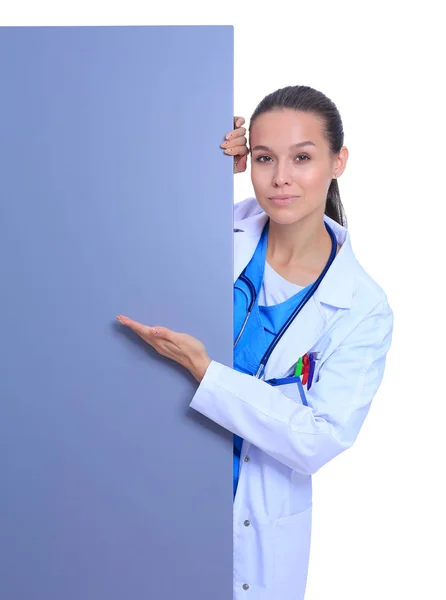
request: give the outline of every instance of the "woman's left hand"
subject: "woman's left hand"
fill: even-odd
[[[232,130],[226,135],[225,140],[221,145],[224,150],[225,154],[228,154],[234,157],[233,173],[241,173],[245,171],[247,166],[247,160],[249,152],[247,145],[246,130],[243,126],[245,122],[245,118],[234,116],[234,129]]]
[[[120,314],[117,318],[120,323],[128,327],[132,330],[147,343],[151,345],[158,353],[166,357],[175,361],[190,371],[197,381],[201,382],[211,361],[203,344],[195,338],[189,335],[181,333],[177,333],[163,327],[151,327],[144,325]]]

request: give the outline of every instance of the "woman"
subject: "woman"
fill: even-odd
[[[352,251],[336,180],[346,167],[349,152],[343,144],[343,125],[336,106],[322,93],[304,85],[281,89],[267,96],[257,107],[250,121],[251,178],[256,196],[235,205],[234,240],[234,369],[211,360],[202,343],[190,336],[159,327],[151,328],[121,316],[117,318],[162,354],[188,368],[200,384],[190,406],[234,433],[234,599],[299,600],[304,599],[310,546],[312,499],[311,475],[354,443],[383,375],[386,355],[391,343],[393,316],[384,293],[359,265]],[[221,147],[235,156],[235,173],[246,169],[247,150],[242,118]]]

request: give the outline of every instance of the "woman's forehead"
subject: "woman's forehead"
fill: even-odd
[[[279,145],[285,144],[289,145],[311,140],[316,145],[325,142],[322,120],[318,116],[313,113],[284,109],[286,110],[276,110],[259,115],[252,124],[250,134],[251,148],[255,145],[263,145],[267,146],[272,144]]]

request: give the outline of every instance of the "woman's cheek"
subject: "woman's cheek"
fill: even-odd
[[[319,169],[313,167],[305,170],[306,171],[301,170],[300,179],[310,191],[312,188],[315,192],[321,189],[325,186],[326,178],[325,174]]]
[[[255,165],[253,165],[251,172],[251,177],[253,185],[255,185],[259,188],[266,187],[270,185],[271,181],[271,172],[268,173],[268,169],[262,169]]]

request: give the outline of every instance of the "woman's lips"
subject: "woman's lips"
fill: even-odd
[[[299,196],[283,195],[281,196],[276,196],[268,198],[276,205],[279,206],[287,206],[294,202],[298,197]]]

